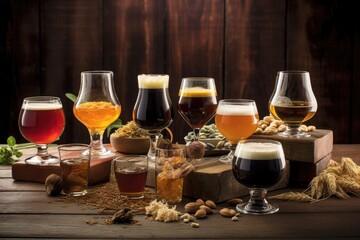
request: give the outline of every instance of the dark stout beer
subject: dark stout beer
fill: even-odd
[[[237,181],[249,188],[267,188],[272,186],[279,182],[282,178],[284,174],[285,170],[285,163],[284,159],[277,150],[277,145],[270,143],[245,143],[250,146],[248,146],[244,149],[237,150],[234,157],[233,162],[233,173]]]
[[[191,88],[186,90],[179,93],[179,97],[180,97],[178,105],[178,110],[180,114],[189,125],[193,128],[200,128],[204,126],[215,114],[217,106],[216,91],[200,88]]]

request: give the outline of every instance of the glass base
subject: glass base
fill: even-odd
[[[26,163],[32,165],[42,165],[40,166],[54,165],[60,162],[59,158],[58,157],[49,155],[50,156],[43,157],[36,155],[31,157],[30,157],[26,159],[25,160]]]
[[[279,207],[277,205],[268,203],[260,204],[254,204],[248,202],[248,203],[237,204],[236,208],[237,211],[245,214],[258,215],[264,215],[271,214],[275,213],[279,211]]]
[[[302,131],[298,128],[293,128],[287,127],[286,131],[276,134],[282,137],[291,138],[303,138],[310,137],[311,135],[307,133]]]
[[[82,152],[82,154],[87,156],[88,155],[89,155],[90,150],[91,152],[91,156],[105,156],[113,154],[113,152],[105,148],[100,148],[102,149],[96,149],[86,150]]]
[[[219,161],[226,164],[232,164],[233,156],[234,158],[234,151],[232,150],[226,155],[224,155],[219,158]]]

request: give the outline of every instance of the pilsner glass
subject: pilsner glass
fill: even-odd
[[[245,140],[255,132],[259,119],[258,113],[255,101],[251,100],[243,99],[226,99],[224,100],[220,100],[216,111],[215,119],[215,123],[218,129],[231,145],[231,149],[229,154],[225,156],[220,157],[219,161],[226,163],[231,164],[232,160],[234,156],[234,149],[236,148],[236,144],[241,140]]]
[[[200,130],[215,114],[217,105],[217,101],[216,97],[217,95],[214,78],[198,77],[191,77],[189,78],[183,78],[181,84],[179,94],[178,108],[178,112],[193,130],[195,134],[194,140],[198,142],[198,138]]]
[[[278,134],[278,135],[292,138],[309,137],[310,135],[301,131],[299,128],[302,123],[312,118],[315,114],[317,110],[317,102],[312,89],[309,72],[303,71],[279,71],[277,75],[275,87],[272,95],[269,101],[269,109],[272,116],[283,121],[286,126],[286,131]]]
[[[168,90],[169,79],[169,75],[153,74],[143,74],[138,76],[138,84],[139,90],[136,102],[133,111],[133,121],[141,128],[148,130],[150,138],[150,148],[148,154],[149,161],[155,161],[155,153],[157,144],[160,134],[160,132],[171,124],[173,120],[173,109]]]
[[[277,141],[265,140],[244,140],[239,142],[236,148],[232,164],[232,170],[234,176],[238,182],[249,188],[250,192],[250,198],[248,202],[236,205],[236,210],[243,213],[257,215],[271,214],[279,211],[279,207],[274,204],[269,204],[265,198],[267,192],[267,188],[271,187],[280,182],[285,172],[285,157],[281,143]]]
[[[111,71],[86,71],[81,73],[81,83],[80,90],[73,108],[73,112],[76,118],[87,127],[90,134],[91,149],[90,153],[87,151],[82,154],[101,155],[111,154],[111,151],[106,149],[103,145],[103,134],[106,128],[119,117],[121,110],[121,106],[114,89],[113,74]]]
[[[59,162],[59,158],[49,155],[47,149],[49,144],[57,140],[62,133],[65,127],[65,116],[60,98],[49,96],[37,96],[33,97],[24,98],[18,121],[19,129],[24,138],[37,145],[37,155],[36,155],[25,160],[27,164],[38,165],[45,165],[54,164]]]

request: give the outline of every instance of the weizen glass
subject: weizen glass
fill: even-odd
[[[189,78],[183,78],[181,84],[179,92],[178,111],[183,118],[194,131],[194,141],[198,141],[200,129],[207,123],[208,123],[215,114],[217,106],[217,93],[215,85],[215,82],[213,78],[199,77],[191,77]]]
[[[36,96],[32,97],[24,98],[18,121],[19,129],[24,138],[37,145],[37,155],[36,155],[25,160],[27,164],[38,165],[46,165],[58,163],[59,159],[58,157],[49,155],[48,150],[48,145],[58,139],[62,133],[65,127],[65,117],[61,101],[58,97],[48,96]]]
[[[73,108],[73,112],[76,118],[88,128],[90,135],[91,155],[104,155],[111,154],[111,151],[107,149],[103,146],[103,134],[106,128],[119,117],[121,110],[121,106],[114,89],[113,74],[111,71],[87,71],[81,73],[81,84],[78,96]],[[85,152],[82,154],[89,154],[89,152]]]
[[[286,126],[286,131],[278,134],[278,135],[292,138],[309,137],[310,135],[301,131],[299,128],[302,123],[312,118],[315,114],[317,110],[317,102],[312,89],[309,72],[303,71],[279,71],[277,75],[275,87],[272,95],[269,101],[269,109],[272,116],[283,121]]]
[[[160,132],[171,124],[173,120],[173,109],[168,90],[169,79],[169,75],[147,74],[138,75],[138,84],[139,90],[136,102],[133,111],[133,121],[141,128],[148,130],[150,138],[150,148],[148,154],[149,160],[155,162],[155,152],[158,140],[160,136]]]
[[[147,176],[148,170],[148,160],[147,156],[139,155],[126,155],[120,156],[114,159],[114,170],[118,188],[121,196],[125,196],[130,199],[139,199],[144,198],[144,194]]]
[[[232,160],[234,156],[234,152],[237,143],[241,140],[245,140],[255,132],[259,119],[257,108],[256,104],[254,100],[242,99],[225,99],[219,101],[216,112],[215,119],[215,123],[218,129],[231,145],[231,149],[229,154],[225,156],[220,157],[219,161],[226,163],[231,164]]]
[[[90,169],[90,160],[91,154],[85,155],[81,153],[91,150],[90,146],[85,144],[65,144],[58,147],[60,162],[60,166],[62,175],[63,183],[63,193],[67,195],[77,196],[81,196],[87,194],[87,190],[88,186]]]
[[[249,188],[250,192],[250,200],[246,203],[238,204],[236,208],[237,211],[247,214],[260,215],[271,214],[279,211],[279,207],[274,204],[269,204],[265,198],[268,189],[281,181],[285,172],[285,158],[282,146],[280,142],[268,140],[245,140],[239,142],[235,151],[235,155],[233,159],[232,166],[233,174],[238,182]]]

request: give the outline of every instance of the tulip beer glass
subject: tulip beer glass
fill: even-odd
[[[121,110],[121,106],[114,89],[113,78],[113,73],[110,71],[87,71],[81,73],[81,84],[78,96],[73,108],[73,112],[76,118],[87,127],[90,134],[91,148],[91,155],[104,155],[112,153],[103,146],[103,134],[106,128],[119,117]],[[89,152],[85,152],[82,154],[89,154]]]
[[[278,134],[285,137],[299,138],[300,137],[308,137],[310,135],[301,131],[299,127],[302,123],[312,118],[317,110],[317,102],[312,89],[309,72],[303,71],[278,71],[275,88],[269,102],[270,113],[276,118],[282,120],[286,126],[286,131]]]
[[[217,95],[214,78],[196,77],[192,77],[190,78],[183,78],[181,84],[179,94],[178,108],[178,112],[193,130],[195,134],[194,140],[197,141],[199,134],[201,128],[215,115],[217,105],[217,101],[216,97]]]
[[[246,139],[254,133],[257,127],[258,122],[259,118],[257,109],[255,101],[251,100],[243,99],[226,99],[224,100],[220,100],[216,111],[215,119],[215,123],[219,131],[225,136],[227,140],[231,145],[231,150],[229,154],[225,156],[220,157],[219,161],[231,164],[232,160],[234,156],[234,150],[238,141]]]
[[[46,96],[37,96],[33,97],[24,98],[18,122],[20,133],[29,141],[37,145],[37,155],[26,159],[26,163],[34,165],[46,165],[58,163],[59,159],[57,157],[49,155],[47,149],[49,144],[57,140],[63,132],[65,125],[65,117],[61,101],[58,97]]]
[[[276,205],[268,203],[265,198],[267,192],[267,188],[271,187],[280,182],[285,172],[285,158],[282,146],[280,142],[268,140],[246,140],[238,142],[232,164],[233,175],[238,182],[249,188],[250,192],[250,198],[248,202],[237,205],[236,210],[243,213],[257,215],[271,214],[276,212],[280,209]]]
[[[173,120],[173,108],[168,91],[169,77],[168,75],[146,74],[138,75],[138,84],[139,90],[136,102],[133,111],[133,121],[141,128],[148,130],[150,138],[150,148],[148,154],[149,160],[155,162],[155,152],[160,132],[171,124]]]

